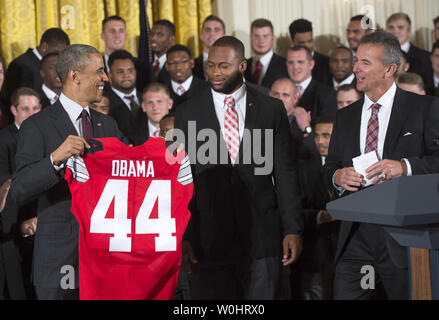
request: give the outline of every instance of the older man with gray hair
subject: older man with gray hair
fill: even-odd
[[[10,195],[20,203],[25,203],[35,198],[39,198],[38,225],[35,237],[33,264],[33,278],[38,299],[78,299],[78,244],[79,226],[71,211],[71,195],[64,177],[66,160],[70,157],[81,155],[86,148],[90,148],[87,138],[116,137],[122,140],[122,135],[113,119],[89,108],[90,104],[101,101],[105,81],[109,81],[104,71],[103,58],[94,47],[77,44],[68,47],[59,54],[56,69],[63,85],[62,92],[57,102],[24,121],[19,132],[16,160],[17,169],[12,179]]]
[[[357,80],[357,89],[365,93],[364,98],[337,112],[328,155],[325,165],[325,170],[328,181],[339,196],[348,194],[360,190],[365,177],[355,171],[352,159],[365,153],[376,152],[379,160],[366,170],[366,176],[373,184],[382,183],[398,177],[439,172],[439,146],[437,142],[439,135],[439,98],[422,96],[399,89],[395,84],[395,76],[401,60],[400,46],[396,37],[386,32],[375,32],[362,38],[354,62],[354,70]],[[371,299],[376,290],[361,288],[362,267],[366,265],[374,266],[375,286],[384,288],[387,299],[408,299],[408,263],[407,250],[389,236],[380,225],[342,221],[335,260],[336,264],[334,290],[334,299]]]

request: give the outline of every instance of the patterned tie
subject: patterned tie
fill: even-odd
[[[160,130],[158,129],[154,131],[153,136],[155,137],[159,137]]]
[[[87,140],[93,137],[93,131],[88,115],[88,113],[84,108],[81,114],[82,135],[83,136],[85,140]]]
[[[367,133],[366,144],[364,153],[367,153],[371,151],[379,149],[378,148],[378,137],[379,131],[378,112],[382,105],[378,104],[374,104],[371,106],[372,110],[371,116],[368,122]]]
[[[185,92],[185,91],[184,87],[181,85],[177,87],[177,91],[180,96],[184,94]]]
[[[229,97],[225,97],[224,102],[227,107],[225,114],[224,125],[226,144],[228,148],[228,152],[231,160],[232,165],[234,165],[239,152],[239,146],[240,142],[239,135],[239,127],[238,116],[237,112],[235,108],[235,99],[230,96]]]
[[[139,116],[140,111],[140,107],[139,106],[135,100],[134,94],[129,96],[124,96],[124,98],[129,100],[130,102],[131,113],[134,119],[137,120]]]
[[[262,70],[262,64],[259,59],[256,63],[256,67],[254,72],[252,76],[252,82],[256,84],[259,84],[261,72]]]
[[[297,89],[297,93],[299,97],[300,98],[302,94],[302,91],[303,89],[301,85],[297,85],[296,87]]]

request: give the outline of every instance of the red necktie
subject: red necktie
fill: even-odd
[[[183,86],[181,84],[177,89],[178,93],[181,95],[183,95],[185,92],[185,90]]]
[[[226,113],[225,111],[224,127],[226,142],[228,149],[230,158],[233,166],[234,165],[239,152],[239,127],[238,116],[237,112],[235,108],[235,99],[230,96],[224,99],[224,103],[226,104],[227,108]]]
[[[260,77],[262,69],[262,65],[260,61],[258,60],[256,64],[256,68],[252,76],[252,82],[256,84],[259,84]]]
[[[371,116],[368,122],[367,133],[365,151],[364,153],[367,153],[371,151],[379,149],[378,148],[378,137],[379,131],[378,112],[381,106],[380,104],[373,104],[371,107],[372,111]]]
[[[153,69],[154,74],[157,79],[159,72],[159,60],[157,59],[154,64]]]
[[[159,137],[159,134],[160,130],[158,129],[154,131],[153,136],[155,137]]]
[[[93,137],[93,132],[92,128],[88,115],[87,111],[84,108],[81,114],[82,135],[83,136],[85,140],[87,140]]]

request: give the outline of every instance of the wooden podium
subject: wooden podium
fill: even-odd
[[[373,186],[328,203],[327,208],[333,218],[339,220],[379,224],[402,246],[408,247],[410,263],[409,270],[409,281],[411,289],[410,296],[412,300],[439,300],[439,174],[429,174],[397,178],[378,185]]]

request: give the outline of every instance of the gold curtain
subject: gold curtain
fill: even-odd
[[[126,49],[137,57],[140,31],[139,24],[139,5],[138,0],[14,0],[0,0],[0,51],[7,64],[13,59],[24,52],[29,48],[33,48],[38,45],[42,34],[46,29],[54,27],[61,27],[69,36],[72,44],[77,43],[89,44],[97,48],[101,53],[105,50],[104,42],[100,39],[101,29],[101,22],[106,16],[118,15],[125,19],[127,26],[127,35]],[[168,19],[176,25],[176,42],[187,45],[196,57],[202,50],[199,38],[199,33],[203,19],[211,14],[211,0],[148,0],[148,15],[150,23],[160,19]]]

